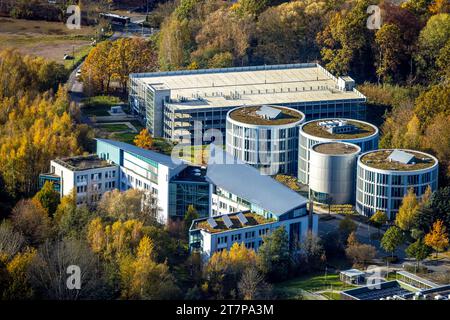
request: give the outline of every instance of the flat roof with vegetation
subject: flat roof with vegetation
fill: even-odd
[[[276,221],[273,219],[267,219],[255,213],[251,212],[244,212],[243,214],[247,219],[248,221],[245,225],[241,223],[237,216],[238,213],[227,214],[233,225],[228,229],[224,222],[222,216],[212,217],[218,225],[213,229],[207,220],[208,219],[201,219],[196,221],[191,229],[201,229],[206,231],[210,233],[216,233],[234,230],[257,225],[267,224]]]
[[[349,125],[354,125],[357,129],[357,131],[348,132],[344,133],[338,133],[336,134],[328,132],[325,128],[318,125],[319,122],[322,122],[331,119],[319,119],[317,120],[311,121],[303,125],[302,130],[306,133],[316,137],[331,139],[354,139],[366,137],[373,135],[376,131],[375,127],[367,123],[360,121],[353,120],[349,120],[345,119]]]
[[[302,120],[303,116],[300,112],[283,107],[270,105],[268,107],[280,110],[281,112],[277,118],[273,119],[266,119],[256,113],[256,112],[260,110],[262,106],[254,106],[242,107],[235,110],[230,113],[230,118],[236,121],[243,123],[255,125],[283,125],[293,123]]]
[[[116,165],[111,164],[95,155],[88,155],[86,156],[78,156],[59,159],[53,160],[57,163],[73,171],[78,171],[87,170],[106,167],[112,167]]]
[[[378,150],[370,152],[362,156],[360,160],[363,164],[377,169],[399,171],[411,171],[425,169],[433,166],[436,162],[434,158],[426,154],[421,152],[413,151],[406,150],[406,152],[411,153],[415,158],[411,164],[407,164],[395,161],[390,161],[388,158],[394,150]]]
[[[319,153],[334,155],[332,154],[339,155],[352,154],[357,152],[359,150],[356,146],[349,144],[337,142],[332,142],[330,143],[324,143],[318,144],[313,146],[313,150]]]

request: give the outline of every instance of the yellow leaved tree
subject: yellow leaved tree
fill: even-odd
[[[424,240],[426,245],[430,246],[434,249],[436,253],[436,257],[438,257],[438,253],[446,249],[449,245],[449,239],[447,233],[446,228],[444,225],[442,220],[437,220],[433,225],[432,229],[431,230],[427,235],[426,233]]]

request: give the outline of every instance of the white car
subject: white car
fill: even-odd
[[[81,74],[81,69],[78,69],[75,75],[75,76],[77,79],[80,78]]]

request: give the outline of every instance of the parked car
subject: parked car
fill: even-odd
[[[62,59],[66,60],[70,60],[74,59],[74,57],[68,54],[64,54],[64,58]]]

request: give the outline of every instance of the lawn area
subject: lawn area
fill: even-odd
[[[302,291],[307,291],[311,292],[336,290],[339,291],[347,289],[354,288],[355,286],[346,284],[340,281],[338,274],[330,274],[326,276],[326,278],[324,274],[316,275],[303,276],[289,280],[285,282],[280,283],[275,286],[276,290],[281,293],[288,299],[295,299],[296,296],[301,295]]]
[[[329,292],[322,292],[321,294],[326,297],[330,300],[340,300],[340,293],[328,291]]]
[[[115,132],[117,133],[112,133],[109,139],[115,140],[123,142],[130,144],[134,144],[133,142],[136,135],[136,133],[130,132]]]
[[[95,37],[95,28],[84,26],[80,29],[71,30],[66,27],[66,25],[60,22],[53,22],[29,20],[6,18],[0,18],[0,47],[4,48],[9,47],[14,48],[24,54],[40,56],[46,59],[55,61],[64,65],[70,69],[88,54],[91,48],[91,38]],[[63,57],[66,53],[71,55],[75,54],[75,60],[64,60]]]
[[[114,96],[95,96],[93,97],[85,98],[83,101],[84,105],[81,110],[84,115],[89,116],[107,116],[111,115],[108,112],[112,106],[124,104],[119,98]]]
[[[111,132],[118,132],[129,131],[130,129],[127,125],[120,123],[116,123],[118,124],[101,124],[97,125],[97,127],[103,130]]]
[[[171,142],[163,138],[153,138],[153,147],[158,151],[165,154],[170,155],[174,146],[173,145]]]

